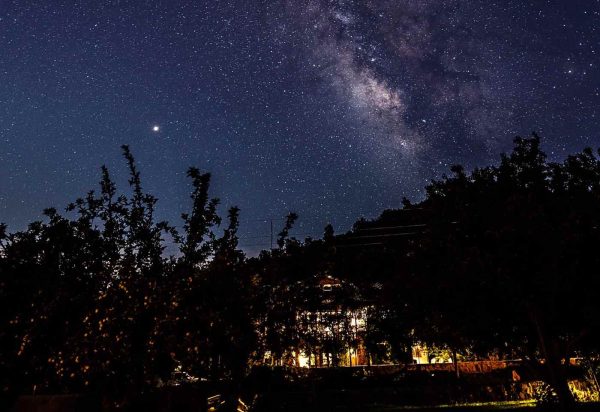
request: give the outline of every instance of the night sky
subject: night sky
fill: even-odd
[[[212,194],[220,198],[224,207],[238,205],[242,211],[241,244],[250,252],[269,246],[269,223],[260,220],[281,219],[292,209],[300,215],[295,235],[321,235],[323,226],[330,221],[338,231],[346,231],[359,216],[373,217],[386,207],[398,207],[403,196],[419,201],[427,181],[448,171],[449,165],[460,162],[469,168],[497,161],[499,153],[510,149],[513,136],[538,131],[552,160],[588,146],[600,147],[600,1],[596,0],[399,0],[347,1],[301,0],[125,1],[0,0],[0,217],[13,231],[22,229],[48,206],[62,207],[97,186],[100,166],[106,163],[122,189],[126,189],[126,168],[119,145],[129,144],[140,165],[145,189],[159,198],[159,216],[179,224],[178,215],[189,208],[189,184],[184,172],[193,165],[213,174]],[[283,221],[275,220],[276,232]]]

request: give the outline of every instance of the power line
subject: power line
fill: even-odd
[[[357,229],[357,233],[359,231],[365,231],[386,230],[393,229],[406,228],[426,227],[428,225],[426,224],[414,224],[412,225],[403,225],[395,226],[381,227],[367,228],[363,228]]]
[[[384,243],[380,242],[377,242],[373,243],[368,243],[356,244],[336,245],[336,248],[343,248],[356,247],[373,246],[377,246],[384,245]]]
[[[271,236],[267,234],[268,235],[256,236],[238,236],[238,239],[262,239],[267,238],[267,239]]]
[[[256,246],[265,247],[269,245],[266,243],[256,243],[252,244],[240,244],[237,246],[246,248],[249,247],[254,247]]]
[[[419,232],[403,232],[405,233],[385,234],[376,235],[372,235],[354,236],[347,239],[349,240],[356,239],[377,238],[390,237],[405,236],[410,235],[419,234]]]
[[[268,234],[260,235],[254,235],[250,232],[248,236],[239,236],[240,243],[240,247],[253,247],[260,246],[265,248],[270,246],[271,251],[274,247],[274,222],[285,222],[288,217],[270,217],[251,219],[241,219],[241,223],[259,222],[269,225]],[[299,214],[299,223],[296,228],[324,226],[333,222],[329,216],[318,215],[313,213],[307,214]],[[415,224],[413,225],[402,225],[382,227],[365,228],[355,229],[354,234],[369,232],[376,233],[379,231],[399,229],[412,229],[428,226],[425,224]],[[378,238],[408,236],[416,234],[416,232],[403,232],[405,233],[387,234],[359,235],[345,240],[364,240]],[[298,239],[309,237],[319,237],[319,232],[316,230],[311,232],[295,233],[293,228],[289,236]],[[381,216],[382,212],[364,211],[354,212],[358,216],[357,221],[362,217],[368,215],[372,215]],[[364,244],[340,245],[340,247],[355,246],[372,246],[384,244],[377,242],[372,242]],[[391,209],[395,212],[412,212],[422,210],[422,208],[413,208],[409,209]],[[243,243],[248,240],[251,243]]]

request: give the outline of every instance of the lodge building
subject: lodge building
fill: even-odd
[[[263,359],[264,364],[276,364],[299,367],[366,366],[381,364],[391,364],[392,362],[384,358],[375,358],[368,353],[365,343],[365,337],[367,330],[369,312],[372,307],[369,303],[361,298],[356,287],[350,283],[328,275],[318,275],[311,280],[313,289],[319,296],[316,300],[319,304],[304,308],[298,308],[296,315],[296,323],[302,331],[303,338],[298,348],[291,351],[274,363],[268,350]],[[451,358],[447,356],[430,357],[426,345],[414,344],[411,349],[412,362],[418,364],[451,362]],[[381,345],[387,345],[383,341]]]

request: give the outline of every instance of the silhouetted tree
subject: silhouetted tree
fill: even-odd
[[[468,176],[460,166],[452,168],[454,175],[432,183],[427,189],[427,198],[418,205],[430,216],[427,229],[416,245],[417,275],[428,285],[422,326],[416,333],[431,337],[456,349],[470,345],[481,354],[495,351],[525,358],[534,363],[543,359],[544,365],[537,365],[563,402],[568,403],[573,399],[568,388],[565,368],[570,357],[582,354],[598,343],[597,326],[598,300],[595,295],[600,282],[596,272],[600,259],[596,251],[600,244],[600,162],[590,148],[568,158],[562,163],[547,163],[545,154],[540,149],[540,138],[534,134],[530,139],[516,138],[513,153],[502,156],[500,165],[477,169]],[[422,328],[431,328],[432,335]]]
[[[155,220],[156,198],[143,191],[140,174],[129,146],[122,146],[123,154],[129,167],[131,196],[119,195],[106,167],[102,167],[100,193],[91,192],[69,205],[66,210],[75,214],[74,218],[63,217],[54,208],[44,211],[47,222],[33,222],[26,231],[8,234],[4,225],[0,225],[0,270],[1,296],[0,335],[2,384],[5,394],[35,391],[98,391],[125,402],[159,380],[169,379],[176,365],[215,379],[229,376],[239,378],[245,371],[248,357],[254,346],[252,325],[247,309],[249,300],[247,282],[240,275],[245,255],[237,248],[238,208],[229,209],[229,223],[221,238],[213,233],[220,222],[216,209],[219,200],[208,198],[210,176],[192,168],[187,173],[192,180],[192,211],[183,215],[183,235],[166,222]],[[165,234],[180,246],[181,256],[165,257]],[[218,372],[210,375],[211,367]]]

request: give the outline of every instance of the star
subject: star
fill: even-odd
[[[475,166],[496,162],[496,154],[510,150],[513,136],[544,127],[543,144],[554,160],[586,146],[600,147],[598,98],[600,30],[596,28],[600,7],[588,1],[583,11],[573,6],[573,13],[559,13],[553,6],[531,2],[487,2],[485,8],[472,1],[346,1],[312,0],[309,7],[295,0],[281,0],[282,7],[258,7],[244,0],[222,0],[223,6],[205,8],[207,2],[183,0],[147,8],[137,2],[100,2],[91,21],[83,2],[50,2],[42,9],[17,1],[0,17],[2,42],[0,96],[0,172],[2,221],[14,229],[25,228],[44,206],[62,207],[72,201],[73,187],[84,187],[101,164],[112,163],[116,180],[126,177],[118,147],[123,143],[131,145],[134,155],[165,172],[146,177],[161,203],[161,219],[177,221],[188,196],[172,186],[186,166],[199,166],[219,180],[224,206],[242,205],[240,237],[251,239],[265,231],[260,219],[285,217],[288,205],[306,222],[302,232],[320,236],[326,220],[342,231],[352,226],[358,214],[376,215],[381,209],[399,207],[403,195],[416,202],[424,197],[423,186],[453,163]],[[39,149],[34,158],[22,142],[31,140]],[[47,179],[51,196],[38,197]],[[346,186],[360,181],[361,190],[349,191]],[[517,13],[531,24],[523,25],[512,17]]]

